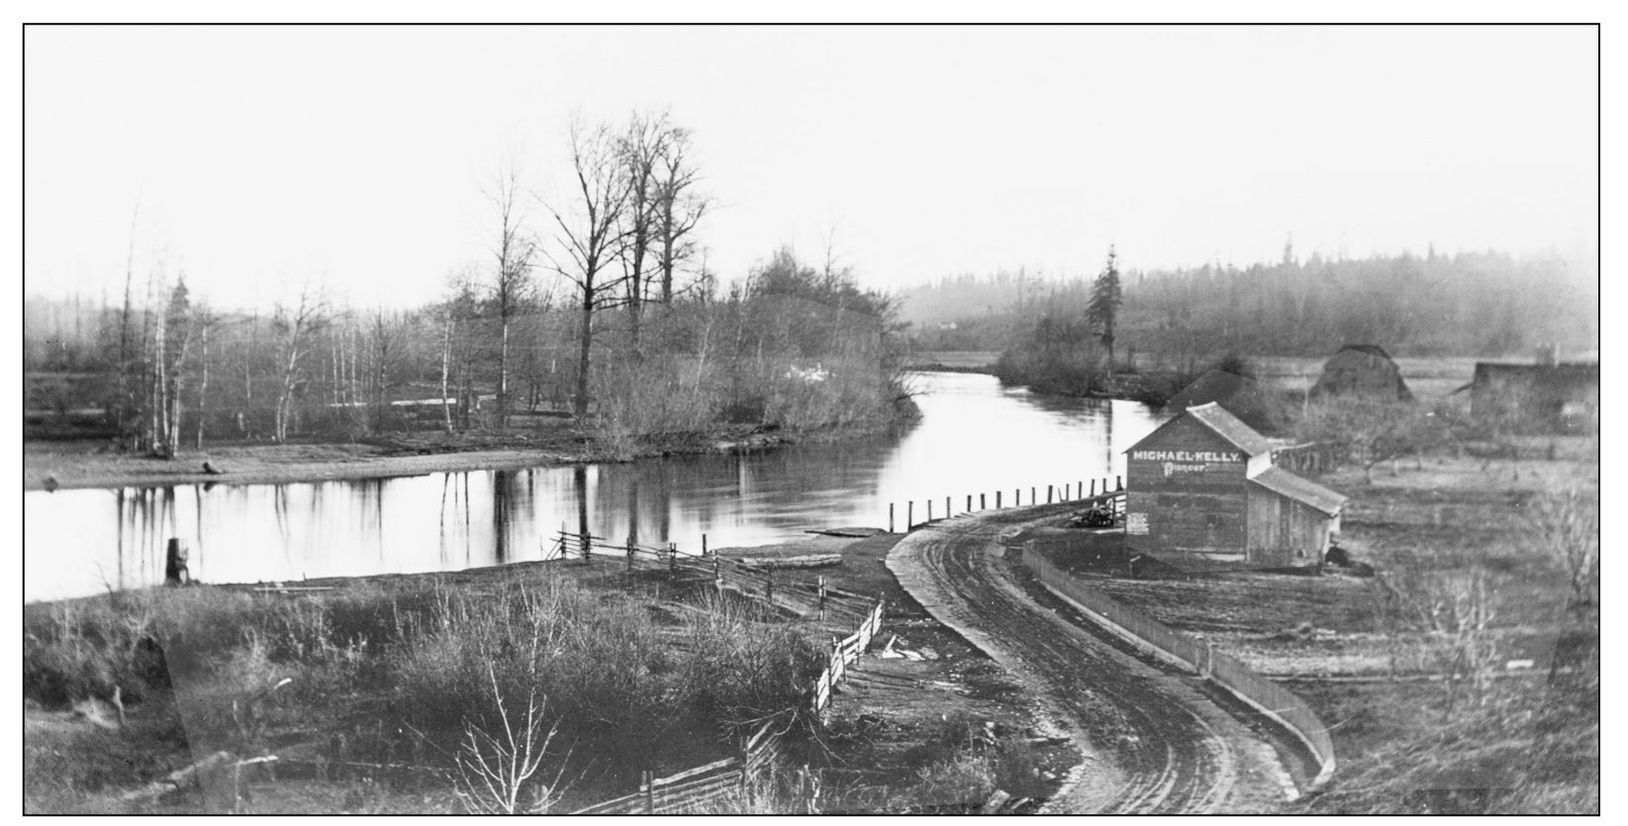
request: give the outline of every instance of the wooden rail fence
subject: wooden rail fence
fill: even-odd
[[[787,728],[781,719],[770,719],[741,744],[737,755],[659,778],[644,774],[638,791],[577,810],[571,814],[657,814],[700,813],[706,805],[733,795],[746,799],[750,796],[753,781],[770,771],[783,753],[783,737]],[[829,705],[832,694],[851,663],[858,659],[881,629],[886,604],[879,600],[851,634],[840,641],[833,639],[832,652],[826,668],[815,680],[810,690],[812,711],[819,716]]]
[[[1121,514],[1124,488],[1122,476],[1114,476],[1112,488],[1108,477],[1101,477],[1099,490],[1097,479],[1083,480],[1073,483],[1049,484],[1043,489],[1037,485],[1027,488],[1029,506],[1068,502],[1085,502],[1113,498],[1119,503]],[[1016,487],[1011,490],[1011,497],[1007,500],[1004,489],[983,493],[965,495],[962,514],[988,510],[992,500],[995,509],[1023,506],[1024,487]],[[958,497],[946,496],[942,498],[942,510],[935,510],[939,500],[931,497],[921,501],[921,512],[927,522],[956,515],[953,506]],[[907,531],[918,526],[916,500],[907,500],[904,504],[904,524]],[[890,502],[888,506],[888,532],[895,532],[899,503]],[[1044,502],[1040,501],[1043,490]]]
[[[876,598],[826,584],[822,575],[811,581],[755,562],[715,553],[700,556],[682,553],[672,544],[662,547],[643,546],[627,541],[616,543],[603,537],[561,532],[544,552],[544,560],[589,562],[597,558],[605,563],[621,562],[629,583],[636,571],[665,573],[670,580],[709,581],[720,591],[732,591],[743,596],[804,617],[848,623],[857,621],[868,613]]]
[[[1146,647],[1222,687],[1296,736],[1317,760],[1320,770],[1304,791],[1311,792],[1324,788],[1338,765],[1328,729],[1304,701],[1285,688],[1251,670],[1231,656],[1214,650],[1208,642],[1190,637],[1116,601],[1107,594],[1066,573],[1040,556],[1032,539],[1022,547],[1021,561],[1048,589],[1072,601],[1108,630]]]
[[[1273,465],[1301,474],[1315,475],[1336,469],[1345,458],[1336,446],[1315,442],[1310,442],[1291,446],[1275,447],[1271,450],[1271,461]]]

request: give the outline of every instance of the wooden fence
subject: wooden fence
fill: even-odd
[[[752,781],[763,773],[781,753],[781,734],[775,731],[778,721],[772,720],[763,724],[742,745],[738,755],[659,778],[646,773],[638,791],[577,810],[571,814],[668,814],[694,812],[709,803],[734,795],[744,798],[749,795]]]
[[[606,564],[621,563],[630,584],[636,571],[665,573],[670,580],[709,581],[721,592],[728,591],[807,618],[855,623],[867,615],[878,598],[857,593],[826,584],[823,576],[799,577],[763,564],[715,553],[697,555],[681,553],[673,543],[665,547],[642,546],[628,541],[617,543],[606,538],[562,531],[544,552],[544,560],[589,562],[597,559]]]
[[[917,500],[907,500],[903,505],[904,524],[907,531],[927,522],[956,515],[955,505],[962,504],[961,514],[994,509],[1023,506],[1024,487],[1012,488],[1009,499],[1004,489],[967,495],[963,497],[945,496],[940,499],[930,497],[920,501],[921,509],[917,508]],[[1076,483],[1050,484],[1042,488],[1037,485],[1027,488],[1029,506],[1058,503],[1075,502],[1083,504],[1116,496],[1123,502],[1123,476],[1115,476],[1112,488],[1107,477],[1101,477],[1099,488],[1097,479],[1083,480]],[[896,518],[900,511],[899,503],[890,502],[888,506],[888,532],[895,532]],[[917,516],[925,517],[923,522],[917,522]]]
[[[638,791],[578,810],[572,814],[668,814],[701,812],[706,805],[734,795],[748,800],[753,782],[770,770],[783,751],[782,739],[787,727],[779,718],[764,723],[741,746],[737,755],[660,778],[645,775]],[[839,641],[833,638],[831,654],[826,667],[810,688],[810,705],[817,717],[829,706],[833,692],[846,674],[849,665],[860,657],[881,629],[886,604],[879,599],[849,636]]]
[[[857,660],[867,648],[880,629],[886,603],[879,601],[852,635],[840,641],[833,638],[828,665],[815,681],[811,703],[812,711],[817,715],[821,715],[829,705],[833,692],[845,675],[849,664]]]
[[[1295,735],[1308,748],[1321,770],[1304,791],[1318,791],[1330,780],[1337,765],[1332,740],[1325,725],[1304,701],[1283,687],[1249,669],[1233,657],[1213,649],[1208,642],[1190,637],[1114,600],[1105,593],[1058,569],[1036,552],[1033,539],[1023,545],[1021,561],[1047,588],[1081,606],[1087,615],[1112,632],[1153,651],[1161,657],[1216,683]]]
[[[1316,475],[1336,469],[1344,458],[1335,446],[1323,443],[1311,442],[1292,446],[1276,447],[1271,450],[1271,462],[1275,466],[1301,474]]]

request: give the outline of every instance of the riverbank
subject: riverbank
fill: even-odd
[[[464,811],[453,781],[460,720],[478,718],[489,705],[487,663],[496,663],[510,703],[525,704],[521,678],[548,677],[550,710],[569,714],[554,753],[588,755],[585,772],[553,810],[566,811],[625,791],[637,778],[617,757],[638,754],[666,773],[717,758],[716,727],[700,717],[738,707],[777,708],[802,701],[770,694],[805,682],[799,651],[821,650],[850,618],[840,610],[822,617],[767,613],[714,596],[710,578],[670,577],[661,568],[626,574],[619,555],[592,561],[534,562],[453,572],[309,580],[290,587],[216,586],[157,588],[26,606],[24,613],[24,809],[29,812],[180,813],[456,813]],[[901,535],[809,536],[771,546],[720,549],[735,558],[835,557],[841,561],[815,569],[778,568],[777,583],[823,580],[842,599],[886,599],[884,629],[869,654],[855,665],[808,760],[821,778],[823,811],[977,811],[998,787],[1015,798],[1044,798],[1079,756],[1036,732],[1027,689],[931,618],[903,592],[881,561]],[[512,656],[484,657],[481,651],[521,650],[539,621],[564,652],[579,652],[533,676]],[[221,750],[240,758],[276,757],[270,771],[264,763],[169,788],[164,777]],[[584,698],[612,699],[616,724],[574,711]],[[740,811],[791,812],[770,795]],[[649,698],[677,696],[672,708],[651,708]]]
[[[430,473],[512,469],[624,460],[608,447],[566,425],[521,434],[448,434],[433,432],[390,434],[366,441],[275,444],[231,444],[181,450],[170,460],[120,453],[103,441],[24,441],[24,490],[165,486],[212,483],[239,484],[271,484],[421,475]],[[764,450],[788,444],[866,438],[910,425],[912,417],[890,422],[878,421],[809,429],[766,429],[749,425],[719,427],[703,432],[638,438],[630,458]]]

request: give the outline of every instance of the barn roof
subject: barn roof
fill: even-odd
[[[1272,444],[1264,437],[1217,403],[1212,402],[1201,406],[1187,408],[1187,413],[1251,456],[1269,452]]]
[[[1152,438],[1162,430],[1186,416],[1190,416],[1224,439],[1250,456],[1269,453],[1272,443],[1215,401],[1198,406],[1186,408],[1184,413],[1169,420],[1129,448],[1125,452],[1133,449]]]
[[[1388,361],[1392,360],[1388,353],[1380,346],[1375,344],[1346,344],[1341,348],[1341,352],[1348,350],[1360,352],[1380,357]]]
[[[1249,402],[1255,402],[1258,391],[1256,383],[1246,377],[1218,368],[1211,368],[1168,400],[1167,405],[1174,406],[1184,409],[1195,404],[1202,404],[1211,401],[1224,401],[1240,395],[1247,396]]]
[[[1248,479],[1271,492],[1308,506],[1330,516],[1338,515],[1348,498],[1344,496],[1283,469],[1274,466],[1266,468]]]

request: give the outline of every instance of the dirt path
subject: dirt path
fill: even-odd
[[[999,538],[1026,526],[1056,519],[1067,507],[1043,507],[949,519],[911,533],[890,552],[888,565],[903,586],[938,620],[959,632],[1041,694],[1045,715],[1088,756],[1071,774],[1045,811],[1129,813],[1270,812],[1285,800],[1287,776],[1273,749],[1204,695],[1197,680],[1162,669],[1130,653],[1068,617],[1072,614],[1052,600],[1047,608],[1022,586],[1004,557]]]

